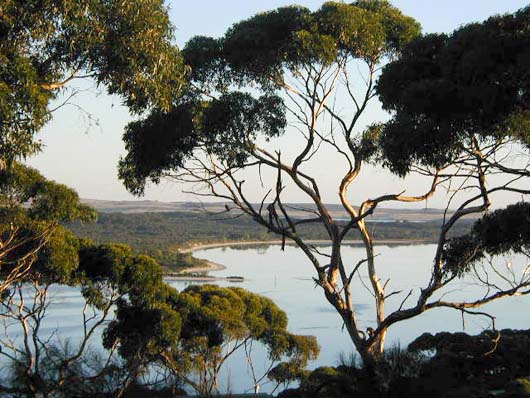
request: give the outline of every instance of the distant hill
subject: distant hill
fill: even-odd
[[[82,202],[90,206],[103,213],[113,213],[117,212],[124,213],[164,212],[175,212],[198,211],[201,207],[201,203],[185,202],[166,202],[143,200],[145,201],[116,201],[108,200],[86,199],[81,199]]]
[[[196,202],[172,202],[150,201],[119,201],[86,199],[82,199],[83,202],[93,207],[102,213],[157,213],[164,212],[195,213],[217,213],[225,211],[225,202],[219,202],[200,203]],[[444,211],[441,209],[427,208],[421,209],[398,209],[386,208],[380,207],[369,219],[375,222],[407,221],[412,222],[422,222],[438,220],[442,218]],[[316,206],[306,203],[290,203],[285,206],[291,209],[290,214],[296,218],[302,218],[309,215],[303,210],[314,210]],[[333,216],[339,219],[348,217],[341,205],[335,204],[329,204],[328,206]]]

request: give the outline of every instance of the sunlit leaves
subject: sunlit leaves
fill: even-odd
[[[311,13],[307,8],[295,6],[281,8],[271,11],[258,14],[253,17],[236,24],[227,31],[223,41],[223,54],[230,68],[236,73],[261,82],[266,81],[268,76],[280,76],[282,65],[289,63],[296,63],[298,52],[294,36],[295,32],[304,29],[311,20]]]
[[[47,107],[48,103],[55,96],[52,92],[42,90],[37,83],[40,78],[31,60],[10,49],[3,49],[0,44],[0,123],[1,127],[0,134],[0,152],[4,161],[11,162],[19,153],[24,156],[33,154],[40,148],[40,144],[33,140],[33,136],[50,118]]]
[[[355,2],[350,4],[335,2],[326,2],[319,10],[312,12],[305,8],[295,6],[281,8],[260,14],[236,24],[228,31],[224,38],[223,53],[229,66],[235,74],[241,74],[260,82],[271,76],[281,78],[284,67],[292,71],[311,63],[330,64],[345,57],[357,58],[376,63],[386,56],[390,56],[400,51],[404,44],[419,34],[420,29],[418,24],[385,1],[373,2]]]
[[[225,288],[213,285],[190,286],[180,293],[168,291],[166,295],[158,295],[159,300],[147,301],[138,300],[148,286],[146,285],[136,290],[129,290],[128,300],[119,301],[116,320],[111,323],[105,332],[104,343],[107,348],[119,342],[119,351],[123,358],[133,364],[143,360],[152,361],[164,366],[177,377],[197,374],[199,379],[204,376],[204,372],[213,377],[234,348],[242,348],[244,342],[258,341],[265,345],[270,361],[288,360],[291,371],[300,373],[309,360],[313,359],[318,355],[319,347],[314,337],[295,335],[287,331],[287,316],[272,300],[240,288]],[[145,273],[135,266],[134,272],[141,276]]]
[[[269,359],[276,362],[286,358],[293,373],[304,368],[309,360],[316,358],[319,352],[319,348],[315,338],[310,336],[301,336],[293,334],[287,331],[287,316],[272,300],[240,288],[223,288],[212,285],[201,286],[191,286],[183,291],[178,298],[180,311],[183,321],[182,331],[183,349],[180,353],[181,357],[189,356],[187,363],[191,366],[191,370],[200,371],[201,366],[205,365],[210,368],[224,361],[223,357],[225,349],[221,349],[222,346],[231,347],[246,340],[261,342],[267,350]]]
[[[6,247],[0,247],[1,266],[0,271],[0,279],[5,277],[16,270],[23,263],[31,264],[30,269],[20,275],[16,280],[37,280],[43,283],[71,283],[78,265],[79,240],[70,232],[58,225],[63,222],[76,220],[89,221],[96,219],[94,210],[81,203],[76,192],[63,185],[46,179],[35,169],[14,162],[8,167],[0,169],[0,227],[1,241],[6,242],[14,235],[14,240]]]
[[[96,216],[94,210],[81,203],[77,193],[64,185],[46,179],[36,170],[18,163],[14,163],[10,167],[0,170],[0,212],[5,214],[18,208],[22,205],[25,205],[23,212],[27,219],[43,221],[61,222],[77,220],[84,221],[93,221]],[[19,223],[25,221],[18,218]]]
[[[123,0],[80,0],[24,1],[7,0],[3,2],[0,18],[0,147],[1,159],[8,162],[19,157],[25,157],[38,151],[40,145],[33,137],[50,118],[49,102],[73,76],[91,76],[99,84],[104,85],[109,93],[120,95],[131,111],[138,114],[153,106],[168,110],[173,99],[180,92],[187,69],[173,41],[173,28],[162,0],[127,1]]]

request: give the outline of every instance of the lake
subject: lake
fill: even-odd
[[[242,276],[246,280],[238,283],[223,281],[216,282],[222,286],[238,286],[270,298],[288,314],[290,331],[300,334],[316,336],[321,347],[321,356],[309,366],[337,365],[341,356],[349,356],[354,350],[346,331],[342,329],[341,321],[335,311],[325,300],[321,289],[315,286],[313,268],[301,251],[292,246],[286,246],[284,252],[278,245],[262,246],[221,247],[195,251],[194,256],[225,265],[226,269],[211,274],[218,276]],[[421,286],[426,286],[429,279],[435,245],[376,246],[379,277],[384,281],[389,280],[387,291],[403,291],[387,300],[387,313],[398,308],[404,297],[413,289],[413,294],[407,303],[412,304]],[[438,309],[393,326],[388,334],[387,345],[400,344],[403,348],[416,337],[425,332],[462,331],[473,334],[490,327],[489,318],[465,315],[464,319],[459,311],[445,309]],[[78,291],[72,288],[58,287],[53,290],[46,327],[50,332],[56,330],[62,338],[73,337],[79,333],[80,311],[83,303]],[[530,329],[529,297],[512,297],[489,304],[481,309],[496,316],[496,328],[501,328]],[[247,373],[244,355],[238,355],[231,360],[221,377],[223,388],[238,392],[248,390],[253,386],[250,377]],[[360,324],[365,328],[374,325],[374,306],[372,297],[364,285],[368,283],[365,274],[361,274],[361,278],[352,283],[352,290]],[[478,298],[485,292],[472,277],[453,282],[452,288],[438,294],[446,300],[473,296]],[[528,259],[518,256],[498,259],[497,263],[511,273],[522,272],[527,266]],[[344,256],[351,264],[350,268],[364,257],[362,246],[348,246],[343,249]],[[177,290],[182,290],[190,283],[182,281],[169,281]],[[257,350],[254,363],[264,363],[263,351]],[[265,384],[261,391],[268,391],[271,387]],[[329,249],[324,246],[321,251]]]
[[[268,297],[287,313],[289,320],[289,328],[292,332],[317,336],[321,349],[321,355],[310,367],[337,364],[341,355],[348,357],[354,349],[337,313],[326,301],[320,288],[316,287],[312,279],[314,272],[312,266],[300,250],[293,246],[286,246],[284,252],[279,245],[267,246],[242,246],[224,247],[195,251],[194,256],[225,265],[227,269],[211,273],[212,275],[225,276],[237,275],[246,278],[242,283],[223,281],[217,283],[223,286],[239,286]],[[429,280],[432,260],[437,245],[423,245],[378,246],[376,250],[379,276],[384,281],[388,280],[388,291],[403,290],[402,294],[391,297],[387,302],[387,312],[397,308],[411,289],[416,289],[407,303],[412,304],[421,286],[426,286]],[[464,319],[459,311],[448,309],[436,309],[396,325],[390,329],[387,340],[387,346],[398,344],[404,347],[423,332],[460,331],[475,334],[491,326],[489,318],[465,315]],[[489,304],[481,309],[496,315],[496,328],[530,329],[529,297],[512,297]],[[375,308],[371,294],[364,286],[368,281],[365,274],[352,284],[354,302],[359,312],[359,320],[363,327],[374,326]],[[446,299],[462,299],[471,295],[478,298],[484,293],[473,278],[455,281],[451,288],[440,293]],[[343,248],[344,257],[351,261],[351,267],[364,257],[364,251],[361,246],[354,245]],[[510,256],[497,260],[498,264],[510,264],[511,269],[524,269],[527,265],[527,259],[517,256]],[[177,289],[182,290],[189,282],[171,282]],[[330,248],[322,247],[322,252]]]

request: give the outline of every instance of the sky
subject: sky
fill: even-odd
[[[41,171],[46,177],[65,184],[77,190],[81,198],[118,200],[196,201],[197,197],[181,192],[187,187],[171,182],[162,181],[158,186],[149,186],[144,197],[136,198],[127,192],[117,177],[117,162],[126,153],[121,140],[124,127],[132,118],[121,104],[119,98],[106,95],[104,89],[96,87],[91,81],[85,81],[75,88],[80,91],[71,104],[55,112],[53,119],[38,136],[44,145],[44,150],[27,162]],[[169,3],[171,19],[176,28],[175,33],[177,44],[182,47],[188,39],[196,35],[219,37],[234,23],[260,12],[292,4],[290,0],[192,0],[174,0]],[[421,23],[424,33],[449,32],[467,23],[481,21],[494,14],[513,12],[527,5],[529,0],[395,0],[390,1],[405,14],[411,16]],[[394,190],[401,191],[404,182],[380,170],[370,170],[359,182],[357,187],[360,192],[388,193]],[[317,177],[323,181],[323,190],[331,194],[324,199],[330,202],[337,202],[336,189],[326,178],[333,167],[333,157],[323,156],[321,165],[315,169]],[[389,116],[381,110],[376,101],[368,110],[363,122],[385,121]],[[294,3],[316,10],[323,1],[305,0]],[[292,202],[305,201],[303,197],[290,192],[286,200]],[[430,203],[429,207],[442,207],[445,199],[441,196]],[[422,189],[422,181],[414,180],[410,184],[412,191]],[[291,145],[286,140],[282,145]]]

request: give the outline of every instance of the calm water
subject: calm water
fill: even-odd
[[[245,278],[245,282],[237,283],[225,281],[217,282],[223,286],[239,286],[272,299],[288,314],[289,328],[294,333],[317,336],[321,349],[321,354],[311,367],[337,364],[341,355],[350,355],[354,350],[337,314],[324,299],[322,292],[313,282],[313,269],[302,252],[289,245],[282,252],[279,246],[266,246],[248,247],[242,246],[208,249],[194,252],[194,256],[225,265],[226,269],[212,274],[220,276],[238,275]],[[383,282],[389,280],[387,291],[403,291],[387,301],[387,313],[398,308],[404,297],[413,289],[413,294],[407,303],[412,304],[421,286],[428,283],[435,245],[412,245],[408,246],[377,246],[378,273]],[[424,332],[453,331],[465,331],[469,333],[476,333],[490,326],[489,318],[465,316],[454,310],[440,309],[431,311],[411,320],[395,325],[389,332],[387,345],[398,344],[404,346]],[[49,309],[46,325],[49,331],[57,330],[61,336],[74,338],[79,331],[80,313],[83,303],[78,292],[70,288],[55,288],[52,303]],[[527,310],[530,297],[512,297],[491,304],[483,308],[497,317],[495,325],[499,328],[530,329],[530,314]],[[252,387],[252,381],[247,373],[244,356],[240,355],[231,359],[222,378],[224,387],[238,393]],[[365,328],[374,325],[374,310],[373,299],[363,284],[367,284],[366,275],[361,275],[361,279],[356,279],[352,287],[354,299],[361,325]],[[450,289],[441,293],[445,300],[472,297],[478,298],[485,292],[475,284],[475,280],[469,278],[455,282]],[[499,265],[510,264],[507,270],[521,273],[528,259],[507,257],[499,260]],[[352,266],[364,257],[362,248],[357,246],[344,247],[344,256]],[[182,291],[189,282],[171,281],[171,285]],[[254,362],[263,364],[263,352],[258,349]],[[262,391],[268,391],[268,386],[264,385]]]
[[[314,270],[301,251],[288,245],[282,253],[279,246],[258,247],[227,247],[197,251],[194,256],[226,265],[226,269],[212,274],[221,276],[238,275],[245,277],[244,283],[218,282],[224,286],[239,286],[271,298],[288,314],[290,330],[297,333],[317,335],[323,350],[318,362],[328,364],[337,360],[339,353],[352,351],[346,331],[342,331],[340,319],[333,308],[326,302],[321,291],[313,282]],[[398,307],[412,287],[414,293],[407,303],[413,303],[420,287],[428,284],[435,245],[407,245],[403,246],[377,246],[378,273],[383,282],[389,279],[387,292],[403,290],[402,294],[391,297],[387,302],[387,313]],[[406,344],[423,332],[452,331],[463,331],[461,312],[445,309],[436,309],[415,318],[396,325],[389,331],[388,342]],[[493,303],[482,308],[491,312],[497,317],[496,328],[530,328],[530,314],[527,310],[530,297],[513,297]],[[358,279],[351,285],[361,324],[366,327],[374,325],[374,308],[372,295]],[[479,298],[483,290],[477,287],[476,280],[454,281],[451,287],[440,294],[446,300],[473,296]],[[490,325],[490,321],[482,317],[465,316],[465,331],[469,333],[479,332]],[[344,248],[345,257],[351,260],[352,266],[364,257],[362,248],[357,245]],[[508,257],[499,261],[511,262],[513,268],[523,264],[524,259]],[[184,282],[172,282],[172,286],[182,289],[188,284]],[[363,275],[363,281],[366,285],[369,280]]]
[[[223,286],[239,286],[271,298],[288,314],[289,328],[292,332],[317,336],[321,349],[321,355],[310,367],[337,364],[341,355],[348,355],[354,351],[346,331],[342,329],[342,324],[334,309],[326,302],[321,291],[313,282],[313,268],[301,251],[290,245],[282,252],[279,246],[246,247],[240,246],[202,250],[194,252],[194,256],[225,265],[226,269],[212,274],[220,276],[238,275],[246,278],[243,283],[218,282]],[[429,280],[435,245],[407,245],[403,246],[378,246],[377,251],[378,272],[381,279],[388,282],[388,292],[404,290],[403,292],[387,300],[387,312],[397,308],[410,290],[414,289],[413,294],[407,303],[413,304],[421,286],[425,286]],[[451,309],[437,309],[426,313],[414,319],[395,325],[388,334],[388,345],[399,344],[404,347],[423,332],[462,331],[477,333],[491,326],[488,318],[466,315],[463,320],[461,313]],[[530,302],[530,297],[513,297],[487,305],[481,309],[496,315],[496,328],[530,328],[530,314],[527,309]],[[363,274],[362,281],[358,279],[353,283],[352,291],[362,327],[374,326],[374,308],[372,296],[363,285],[369,282]],[[475,279],[469,278],[463,281],[455,281],[450,288],[440,293],[444,300],[472,297],[480,298],[485,291],[477,286]],[[526,267],[528,259],[507,257],[497,260],[501,267],[508,263],[515,272]],[[344,248],[344,255],[353,265],[363,258],[363,249],[357,245]],[[172,281],[173,286],[181,290],[189,283]],[[237,372],[240,367],[237,362],[244,359],[239,357],[232,366]]]

